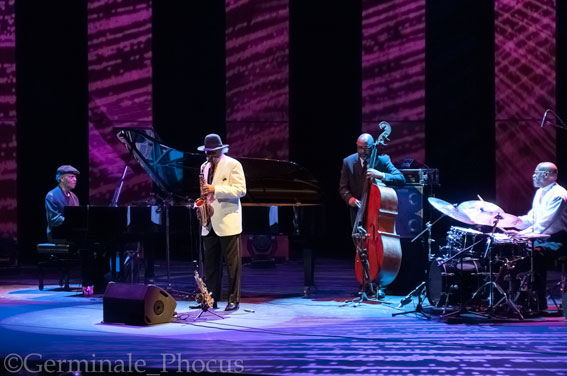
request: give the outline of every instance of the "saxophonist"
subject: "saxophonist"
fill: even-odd
[[[217,303],[221,298],[221,286],[223,267],[223,260],[226,260],[229,279],[228,303],[224,311],[231,311],[239,309],[240,291],[240,282],[242,270],[241,261],[240,236],[242,229],[242,209],[240,200],[246,193],[246,182],[242,166],[237,160],[226,155],[228,148],[228,144],[223,144],[219,135],[215,134],[208,134],[204,140],[204,144],[197,149],[200,151],[204,151],[208,159],[201,167],[201,193],[207,204],[212,207],[210,217],[205,219],[200,216],[202,228],[201,234],[204,247],[204,268],[206,283],[215,300],[213,308],[217,308]]]

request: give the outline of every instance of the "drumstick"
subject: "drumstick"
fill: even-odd
[[[496,226],[496,228],[497,228],[503,232],[506,233],[506,230],[503,228],[499,226]],[[485,202],[485,201],[478,193],[477,196],[481,202],[482,201]]]

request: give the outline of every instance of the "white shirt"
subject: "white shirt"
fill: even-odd
[[[532,209],[526,215],[519,217],[523,223],[517,227],[523,230],[522,233],[528,233],[547,234],[551,235],[567,229],[567,190],[554,182],[545,187],[537,189],[533,200]]]

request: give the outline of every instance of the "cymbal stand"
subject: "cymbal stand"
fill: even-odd
[[[415,242],[418,239],[424,234],[427,232],[428,236],[428,241],[427,239],[428,247],[428,260],[429,262],[432,258],[432,243],[436,240],[432,239],[431,232],[432,227],[440,220],[446,216],[447,215],[443,214],[439,217],[432,223],[429,220],[425,225],[425,229],[414,237],[411,241],[411,243]]]
[[[488,286],[489,288],[488,304],[487,311],[495,310],[494,309],[503,303],[505,303],[516,312],[522,321],[524,318],[521,312],[500,285],[493,280],[492,263],[492,242],[494,238],[494,232],[497,227],[499,220],[503,217],[496,215],[494,225],[487,241],[486,249],[484,255],[485,260],[488,256],[489,274],[489,280],[477,289],[469,301],[474,301],[477,295]],[[494,289],[496,289],[502,296],[498,302],[494,303]]]

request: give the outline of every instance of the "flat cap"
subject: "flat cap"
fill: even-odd
[[[69,173],[77,175],[81,174],[80,173],[77,169],[70,165],[63,165],[57,168],[57,175],[61,175]]]

